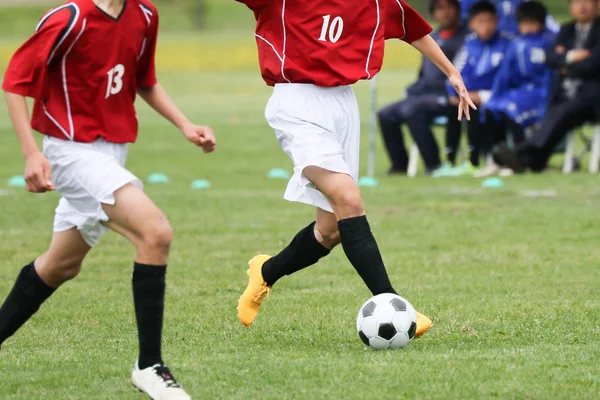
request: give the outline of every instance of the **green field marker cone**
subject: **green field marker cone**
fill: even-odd
[[[484,180],[481,185],[484,188],[500,188],[504,187],[504,183],[500,178],[496,177],[491,177]]]
[[[268,171],[267,176],[270,179],[288,179],[292,176],[291,175],[287,170],[280,168],[275,168]]]
[[[26,182],[24,177],[22,176],[12,176],[8,181],[8,185],[11,187],[24,187],[26,186]]]
[[[169,183],[169,179],[168,176],[162,173],[153,173],[148,176],[147,181],[150,184],[165,184]]]
[[[368,176],[364,176],[359,179],[358,184],[359,186],[364,187],[377,187],[379,186],[379,182],[373,177]]]
[[[196,190],[208,189],[211,187],[211,183],[210,181],[201,179],[202,180],[197,180],[193,181],[191,185],[191,189],[198,189]]]

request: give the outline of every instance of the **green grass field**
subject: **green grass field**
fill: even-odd
[[[166,37],[158,54],[167,64],[159,75],[179,105],[197,122],[212,125],[219,138],[218,151],[208,157],[187,143],[176,130],[140,104],[141,136],[131,150],[128,167],[143,180],[152,172],[165,172],[173,182],[165,186],[147,186],[146,191],[169,216],[176,235],[169,267],[164,351],[166,360],[194,399],[600,399],[600,380],[598,373],[600,322],[598,228],[599,178],[583,173],[565,177],[556,172],[507,178],[504,190],[482,190],[477,179],[381,178],[381,187],[363,190],[370,220],[397,290],[422,312],[436,319],[433,330],[401,352],[373,352],[362,345],[355,331],[355,316],[369,294],[339,248],[323,262],[277,284],[255,324],[248,330],[237,321],[235,303],[245,285],[246,260],[260,252],[276,253],[314,216],[311,208],[281,200],[286,182],[266,179],[270,167],[290,168],[262,114],[270,91],[260,80],[256,67],[245,62],[225,71],[220,60],[185,69],[167,63],[177,36]],[[129,383],[129,371],[138,353],[130,281],[134,250],[125,240],[109,232],[90,255],[79,278],[60,289],[22,330],[5,344],[0,352],[0,399],[144,399]],[[34,195],[6,186],[10,176],[22,174],[24,164],[4,106],[0,99],[0,299],[7,295],[20,268],[48,248],[57,194]],[[403,60],[414,65],[414,54],[403,58],[407,47],[393,47],[398,61],[380,75],[380,102],[396,100],[414,75],[414,68],[401,68]],[[356,86],[364,116],[365,150],[369,103],[368,83]],[[205,38],[228,42],[226,36],[208,32],[199,38],[181,37],[204,47]],[[203,192],[189,189],[191,181],[210,178],[214,187]],[[388,164],[379,142],[377,170],[381,176]],[[241,50],[252,46],[252,37],[241,39]],[[556,191],[554,197],[531,197],[549,191]]]

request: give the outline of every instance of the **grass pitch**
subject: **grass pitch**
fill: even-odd
[[[476,179],[381,178],[381,188],[363,190],[370,220],[397,290],[421,311],[435,319],[433,330],[401,352],[373,352],[362,345],[355,331],[355,315],[369,294],[339,249],[316,266],[278,283],[253,326],[245,329],[236,319],[236,301],[245,285],[246,261],[259,252],[276,253],[314,216],[311,208],[281,200],[286,182],[266,179],[270,167],[291,168],[262,116],[269,93],[255,70],[228,72],[161,72],[161,79],[181,107],[196,121],[213,126],[218,136],[218,152],[207,157],[187,143],[178,132],[144,106],[139,107],[141,131],[139,143],[131,147],[128,167],[143,180],[152,172],[165,172],[173,183],[146,187],[149,194],[170,218],[176,234],[169,268],[164,357],[194,399],[470,399],[592,399],[600,397],[598,372],[600,323],[598,230],[599,178],[582,173],[566,177],[553,173],[507,178],[504,190],[483,190]],[[130,280],[134,249],[116,234],[107,234],[91,253],[79,278],[60,289],[28,324],[3,346],[0,356],[0,400],[33,399],[143,399],[129,384],[129,371],[137,354]],[[0,297],[5,298],[20,268],[46,249],[51,235],[53,210],[58,200],[57,194],[35,195],[6,187],[8,177],[22,173],[23,161],[4,106],[0,101]],[[380,76],[381,103],[401,96],[405,84],[414,77],[414,70],[389,69]],[[369,104],[367,83],[356,85],[366,124]],[[188,187],[194,179],[211,179],[213,188],[196,192]],[[379,143],[378,173],[388,165]]]

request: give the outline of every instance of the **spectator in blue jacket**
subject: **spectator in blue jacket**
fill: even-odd
[[[496,7],[499,20],[498,29],[501,31],[511,33],[515,35],[519,33],[516,11],[521,4],[530,0],[492,0]],[[461,17],[465,23],[468,19],[468,10],[480,0],[461,0],[461,8],[462,12]],[[546,28],[554,34],[557,34],[560,29],[560,25],[549,13],[546,17]]]
[[[399,173],[406,173],[408,165],[408,156],[404,143],[401,125],[407,125],[414,140],[417,145],[429,172],[440,166],[439,148],[433,135],[431,128],[434,120],[438,117],[446,115],[447,103],[447,96],[445,86],[446,77],[428,58],[423,58],[417,81],[406,89],[406,97],[402,100],[389,105],[378,112],[378,119],[384,142],[392,164],[388,174]],[[439,26],[431,35],[449,59],[453,59],[463,44],[467,29],[460,24],[460,8],[458,0],[432,0],[430,4],[430,11]]]
[[[554,38],[545,30],[545,23],[547,11],[544,5],[539,2],[533,0],[521,4],[517,11],[517,16],[520,36],[511,43],[500,69],[494,81],[491,98],[482,108],[488,134],[491,135],[493,144],[507,140],[506,132],[510,131],[514,143],[521,143],[524,139],[524,130],[537,123],[543,118],[548,101],[552,83],[553,70],[545,64],[545,54],[553,45]]]
[[[506,52],[511,43],[512,35],[498,30],[498,20],[496,7],[492,2],[484,0],[474,4],[469,11],[469,27],[472,33],[467,36],[463,47],[454,60],[454,64],[461,73],[466,86],[473,100],[478,107],[484,105],[491,96],[494,80],[498,73]],[[452,86],[447,82],[446,86],[449,99],[447,132],[446,136],[447,146],[446,152],[450,163],[454,164],[462,130],[462,125],[455,117],[459,100]],[[468,129],[469,149],[471,166],[475,167],[479,166],[480,154],[482,150],[482,140],[484,136],[483,125],[479,120],[479,111],[472,111]],[[490,151],[489,145],[485,150]]]
[[[554,44],[546,54],[546,63],[556,71],[549,109],[537,130],[524,142],[514,150],[505,144],[499,145],[494,152],[494,158],[500,164],[519,172],[529,169],[538,173],[545,169],[554,149],[569,132],[587,122],[600,122],[600,18],[597,13],[600,5],[599,0],[570,0],[570,9],[573,20],[563,26]]]

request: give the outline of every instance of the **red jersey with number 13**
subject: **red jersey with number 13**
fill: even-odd
[[[384,40],[397,38],[410,43],[429,34],[432,28],[418,13],[403,0],[237,0],[253,10],[257,21],[255,34],[258,46],[259,60],[264,80],[270,85],[281,83],[308,83],[326,87],[349,85],[363,79],[370,79],[381,69],[384,52]]]
[[[137,140],[138,124],[134,105],[137,88],[154,86],[156,82],[154,58],[158,26],[158,15],[155,7],[147,0],[126,0],[121,13],[116,19],[98,8],[92,0],[74,0],[45,14],[39,22],[35,33],[14,55],[5,74],[2,87],[5,91],[34,98],[35,102],[32,120],[32,128],[48,136],[80,142],[92,142],[100,138],[112,143],[128,143]]]

